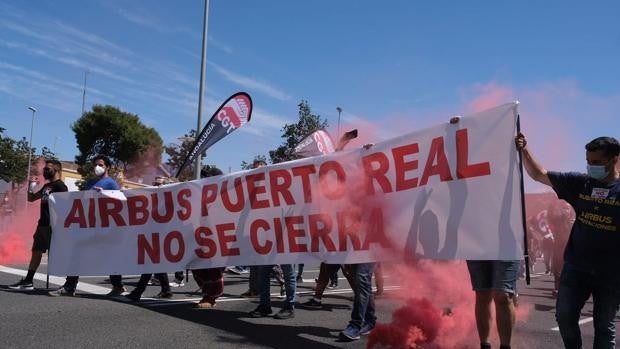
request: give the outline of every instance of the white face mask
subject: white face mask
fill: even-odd
[[[101,166],[95,166],[94,171],[96,175],[100,177],[101,176],[105,173],[105,169]]]

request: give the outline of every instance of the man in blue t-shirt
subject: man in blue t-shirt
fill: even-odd
[[[88,181],[86,187],[87,190],[95,190],[99,191],[106,190],[119,190],[120,188],[117,182],[111,177],[109,175],[108,171],[111,165],[111,162],[109,158],[103,155],[97,155],[92,161],[96,178]],[[73,296],[78,283],[79,277],[77,276],[68,276],[64,285],[57,290],[48,293],[52,296]],[[123,285],[121,275],[110,275],[110,280],[112,284],[112,289],[108,294],[108,296],[121,296],[126,290]]]
[[[534,180],[552,187],[560,199],[564,199],[575,209],[576,217],[564,253],[564,263],[561,274],[556,309],[556,319],[566,348],[582,348],[582,341],[578,322],[582,308],[591,295],[593,299],[594,348],[615,348],[615,328],[614,319],[620,306],[620,175],[617,167],[620,150],[620,143],[613,137],[599,137],[586,144],[587,174],[571,172],[567,173],[547,171],[531,155],[524,135],[520,134],[516,137],[516,146],[522,152],[525,169]]]

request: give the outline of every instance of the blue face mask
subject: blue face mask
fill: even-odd
[[[601,165],[587,165],[587,175],[597,180],[600,180],[606,178],[609,173],[610,172],[606,171],[605,166]]]

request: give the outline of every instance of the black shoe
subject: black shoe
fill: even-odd
[[[296,278],[296,283],[303,283],[303,279],[301,275],[298,275]]]
[[[276,319],[287,319],[295,317],[294,310],[294,308],[289,306],[280,310],[274,317]]]
[[[257,308],[249,313],[250,317],[257,318],[270,316],[272,314],[272,310],[271,307],[266,305],[260,304]]]
[[[331,289],[339,287],[338,286],[338,282],[330,282],[328,286],[326,287],[330,289]]]
[[[318,301],[313,298],[309,300],[301,304],[300,303],[300,307],[307,308],[318,309],[322,308],[322,302]]]
[[[161,299],[171,299],[173,296],[172,292],[168,291],[161,291],[161,292],[157,294],[154,298]]]
[[[7,286],[11,289],[16,290],[32,290],[34,289],[32,281],[28,281],[24,279],[21,279],[20,281],[14,284]]]
[[[128,294],[124,296],[131,301],[135,302],[139,302],[141,297],[141,294],[137,292],[133,292],[133,291]]]

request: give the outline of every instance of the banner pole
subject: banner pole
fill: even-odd
[[[529,258],[528,237],[526,217],[525,195],[524,184],[524,176],[522,154],[521,150],[519,150],[518,155],[519,162],[520,184],[521,199],[522,217],[522,222],[524,234],[524,254],[526,282],[527,285],[530,285],[530,262]],[[520,124],[520,116],[521,115],[517,114],[516,126],[518,135],[521,131]]]
[[[49,274],[50,258],[50,254],[51,242],[50,244],[50,248],[48,248],[47,254],[47,258],[46,275],[46,289],[49,289]]]

